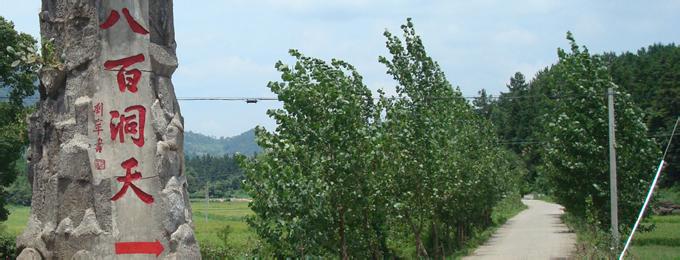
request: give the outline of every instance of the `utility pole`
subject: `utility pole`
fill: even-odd
[[[614,98],[614,90],[610,87],[607,92],[608,100],[609,137],[610,182],[611,218],[611,229],[614,249],[618,249],[619,240],[618,219],[618,205],[617,184],[616,161],[615,138],[615,121]]]
[[[208,220],[207,213],[207,210],[209,206],[209,181],[206,181],[205,187],[205,191],[206,207],[206,211],[205,209],[204,214],[205,222],[209,221]]]

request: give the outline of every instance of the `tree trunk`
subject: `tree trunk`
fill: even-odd
[[[433,242],[432,244],[434,248],[434,258],[437,259],[443,259],[443,255],[442,257],[441,252],[439,245],[438,227],[435,219],[432,222]]]
[[[345,208],[341,206],[339,208],[339,217],[338,215],[339,221],[339,225],[338,230],[340,238],[341,249],[340,250],[340,254],[343,260],[345,260],[349,259],[347,251],[346,237],[345,230],[345,218],[344,220]]]
[[[369,237],[369,245],[371,250],[372,258],[376,260],[380,259],[380,251],[379,253],[377,242],[378,234],[376,234],[375,240],[371,237]],[[363,213],[364,222],[365,228],[365,233],[366,235],[371,234],[372,231],[371,226],[368,215],[368,210],[364,208]]]
[[[417,227],[415,224],[408,214],[407,212],[406,217],[411,227],[414,234],[415,238],[416,247],[418,256],[426,258],[428,257],[427,251],[424,246],[422,242],[421,233],[422,228]]]
[[[464,235],[464,227],[462,223],[460,223],[457,225],[457,229],[458,243],[459,247],[462,247],[464,243],[465,236]]]

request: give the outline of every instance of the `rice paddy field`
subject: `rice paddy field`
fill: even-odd
[[[647,222],[646,225],[653,224],[655,228],[650,232],[637,233],[634,238],[630,252],[626,259],[680,259],[680,215],[675,215],[671,216],[653,216],[650,221]]]
[[[217,245],[222,245],[222,240],[217,236],[218,231],[226,226],[230,226],[231,232],[229,236],[229,243],[233,246],[239,248],[247,248],[253,245],[257,236],[250,231],[245,221],[245,217],[254,213],[248,208],[248,202],[212,202],[208,203],[202,202],[192,202],[192,206],[193,218],[195,226],[195,234],[199,243],[211,243]],[[7,221],[1,222],[5,227],[7,232],[14,235],[19,235],[25,227],[29,216],[30,208],[21,206],[10,206],[11,213]]]

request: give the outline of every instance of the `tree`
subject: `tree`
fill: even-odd
[[[278,61],[276,67],[281,73],[282,82],[271,82],[268,86],[283,104],[283,109],[268,110],[268,115],[277,121],[276,132],[269,132],[259,127],[256,132],[257,140],[264,153],[252,159],[242,158],[242,165],[247,177],[244,184],[246,191],[254,198],[250,208],[257,214],[249,222],[256,232],[282,256],[322,256],[336,254],[341,258],[365,258],[378,255],[381,234],[370,226],[380,226],[379,212],[375,212],[373,199],[375,175],[371,150],[373,149],[371,123],[377,119],[370,90],[363,84],[362,78],[350,64],[335,59],[328,63],[318,59],[306,57],[292,49],[290,53],[296,60],[295,66],[289,67]]]
[[[606,53],[601,56],[610,71],[614,82],[631,95],[632,100],[644,111],[644,119],[649,131],[648,135],[655,137],[660,141],[660,147],[665,148],[668,140],[668,135],[672,129],[680,111],[680,47],[673,44],[654,44],[646,48],[642,48],[635,53],[628,52],[618,55],[611,53]],[[667,173],[661,180],[663,185],[667,186],[674,185],[680,185],[680,145],[671,145],[671,149],[667,155],[668,166],[663,170]]]
[[[490,119],[493,112],[493,108],[495,104],[493,100],[493,95],[488,95],[485,89],[483,89],[478,92],[478,96],[473,101],[474,108],[476,113],[487,120]]]
[[[637,211],[641,205],[644,198],[644,194],[651,180],[659,150],[653,140],[646,137],[647,129],[644,123],[641,110],[632,103],[630,95],[614,84],[607,69],[598,57],[591,56],[585,47],[579,48],[570,32],[566,34],[571,46],[571,53],[558,48],[559,63],[552,68],[552,83],[548,89],[552,96],[560,97],[553,100],[547,115],[543,120],[543,131],[545,171],[554,189],[554,197],[571,213],[584,219],[592,219],[592,224],[604,229],[609,226],[609,190],[607,102],[604,93],[610,86],[616,90],[616,129],[620,227],[629,227],[635,219]]]
[[[497,106],[500,111],[496,112],[493,118],[496,124],[500,137],[507,142],[512,143],[507,146],[518,154],[522,154],[523,149],[526,145],[522,143],[531,137],[531,121],[534,111],[531,107],[533,101],[529,91],[529,86],[526,81],[524,75],[517,71],[511,79],[510,77],[510,83],[506,85],[508,89],[508,93],[501,93],[498,99]]]
[[[6,93],[8,97],[0,97],[7,100],[0,101],[0,220],[7,220],[8,212],[4,207],[6,196],[3,188],[11,184],[15,179],[18,173],[16,165],[16,161],[21,157],[23,149],[27,143],[27,125],[25,120],[28,111],[23,105],[23,101],[26,97],[31,96],[35,93],[37,76],[36,72],[38,68],[35,62],[35,48],[36,42],[30,35],[17,32],[12,23],[0,16],[0,87],[1,93]]]
[[[385,31],[390,58],[379,57],[397,84],[397,97],[386,97],[382,91],[378,102],[374,103],[370,90],[362,83],[362,78],[351,65],[335,59],[329,63],[291,51],[297,62],[291,68],[280,62],[275,66],[282,74],[282,82],[270,82],[269,87],[283,103],[283,108],[267,111],[277,122],[277,130],[270,132],[258,127],[256,139],[265,152],[252,159],[240,158],[246,177],[243,187],[254,198],[250,206],[256,214],[248,222],[279,257],[329,256],[336,255],[342,258],[388,258],[393,254],[387,242],[411,241],[417,250],[408,256],[443,258],[462,246],[470,234],[491,224],[491,214],[495,205],[503,199],[518,194],[518,181],[523,173],[516,157],[497,145],[493,127],[488,120],[476,114],[474,109],[448,81],[440,67],[426,52],[422,42],[410,19],[402,27],[404,40]]]
[[[498,148],[492,125],[481,115],[476,114],[473,107],[464,99],[459,89],[452,87],[437,62],[427,55],[422,39],[416,33],[413,24],[410,19],[402,26],[403,40],[385,31],[391,59],[381,57],[379,61],[387,66],[387,72],[397,83],[397,98],[383,99],[386,103],[385,119],[381,126],[384,139],[383,143],[387,160],[382,177],[391,211],[412,233],[418,257],[442,258],[455,247],[451,234],[456,234],[459,247],[474,228],[490,225],[492,209],[500,199],[516,190],[517,178],[516,171],[510,171],[514,165],[507,163],[504,151]]]
[[[189,184],[188,191],[191,197],[205,198],[206,185],[208,185],[210,197],[217,197],[226,198],[231,196],[233,192],[241,189],[241,183],[244,178],[243,172],[239,166],[235,156],[229,155],[223,155],[215,156],[208,154],[204,154],[199,156],[193,156],[189,155],[185,157],[186,176]]]
[[[536,79],[531,82],[527,82],[524,75],[517,71],[506,86],[509,92],[501,93],[494,105],[494,109],[490,117],[495,127],[499,137],[503,140],[503,145],[521,157],[528,171],[525,177],[523,189],[522,193],[524,194],[534,191],[541,192],[544,188],[540,185],[536,184],[537,174],[535,166],[540,164],[540,160],[539,145],[536,141],[538,136],[536,135],[540,130],[539,117],[544,113],[542,103],[543,98],[540,92],[543,85],[543,80],[545,72],[538,72]]]

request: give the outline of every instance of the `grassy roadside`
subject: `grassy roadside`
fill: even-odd
[[[640,232],[636,233],[625,259],[680,259],[680,216],[653,216],[641,224],[646,227],[653,227],[652,231]],[[620,251],[613,252],[609,250],[609,234],[603,231],[594,229],[584,224],[582,220],[579,220],[570,215],[566,215],[563,219],[570,229],[574,230],[577,235],[577,243],[574,258],[581,259],[600,259],[617,258]],[[628,234],[622,234],[624,241]]]
[[[625,259],[680,259],[680,215],[670,215],[666,216],[652,216],[642,221],[641,228],[636,233],[631,243],[631,247],[627,253]],[[609,248],[609,241],[610,237],[608,231],[599,230],[587,224],[581,219],[575,217],[569,214],[564,214],[563,220],[571,230],[574,230],[577,235],[577,243],[574,258],[581,259],[598,259],[617,258],[620,251],[612,252]],[[674,189],[663,189],[658,192],[656,196],[659,201],[667,201],[675,203],[680,203],[680,189],[676,188]],[[622,234],[622,240],[621,244],[624,244],[629,234]]]
[[[465,256],[472,254],[477,248],[487,242],[496,231],[500,227],[508,221],[511,218],[528,208],[526,205],[516,198],[509,198],[500,202],[494,209],[492,216],[493,225],[484,230],[477,232],[473,237],[468,240],[463,248],[450,257],[452,259],[460,259]]]

